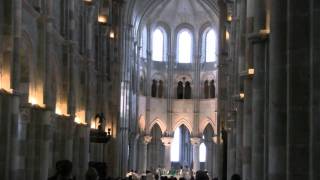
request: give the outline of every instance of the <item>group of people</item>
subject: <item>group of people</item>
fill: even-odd
[[[73,166],[71,161],[67,160],[61,160],[56,163],[56,172],[53,176],[48,178],[48,180],[76,180],[76,178],[72,173]],[[89,167],[86,173],[86,180],[99,180],[99,177],[97,172],[94,168],[90,167]]]
[[[127,175],[128,180],[208,180],[210,179],[207,171],[202,171],[200,170],[196,172],[194,172],[186,166],[185,168],[181,167],[180,170],[169,170],[169,171],[162,168],[156,168],[158,169],[152,171],[148,170],[147,169],[146,173],[140,174],[136,171],[131,170]],[[232,175],[231,180],[241,180],[241,179],[240,175],[236,174]],[[219,180],[218,178],[214,178],[211,180]]]
[[[208,174],[207,171],[198,171],[195,173],[190,169],[186,166],[185,168],[180,167],[180,170],[175,170],[165,171],[165,169],[163,169],[159,168],[153,171],[151,171],[147,170],[145,174],[139,174],[135,171],[131,170],[127,175],[126,179],[133,180],[179,180],[208,180],[210,179]],[[49,180],[76,180],[76,178],[72,173],[72,162],[68,160],[61,160],[56,163],[56,173],[51,177],[47,179]],[[87,180],[101,180],[96,169],[92,167],[89,167],[86,173],[85,178]],[[231,180],[241,180],[240,176],[236,174],[234,174],[231,178]],[[214,178],[211,180],[219,180],[218,178]]]

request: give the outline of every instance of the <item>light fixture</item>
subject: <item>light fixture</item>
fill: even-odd
[[[32,105],[37,105],[37,101],[34,97],[30,97],[29,103]]]
[[[239,95],[240,99],[244,99],[245,98],[245,94],[242,92],[241,91]]]
[[[113,39],[115,38],[115,34],[113,30],[111,30],[109,36],[112,40]]]
[[[230,22],[232,21],[232,16],[230,14],[227,18],[227,21]]]
[[[229,40],[230,39],[230,35],[228,31],[227,30],[225,34],[226,40]]]
[[[269,35],[270,33],[270,29],[263,29],[258,32],[262,35]]]
[[[98,22],[101,24],[107,24],[107,16],[105,15],[99,15],[98,18]]]
[[[86,5],[92,5],[93,1],[94,0],[83,0]]]
[[[254,75],[255,73],[255,69],[251,68],[249,68],[248,71],[248,75]]]

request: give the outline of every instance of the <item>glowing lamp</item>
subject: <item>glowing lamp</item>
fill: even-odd
[[[227,18],[227,21],[231,22],[232,20],[232,16],[230,14]]]
[[[37,101],[34,97],[30,97],[29,103],[32,105],[37,105]]]
[[[255,69],[251,68],[249,69],[248,70],[248,75],[254,75],[255,73]]]
[[[114,31],[110,31],[109,37],[112,39],[116,38],[115,37],[115,35]]]
[[[227,30],[225,34],[226,40],[229,40],[230,39],[230,35],[228,31]]]
[[[98,22],[101,24],[106,24],[107,22],[107,16],[105,15],[99,15],[98,18]]]
[[[244,99],[245,97],[245,95],[242,91],[239,95],[240,99]]]
[[[90,5],[94,2],[91,0],[83,0],[85,4]]]

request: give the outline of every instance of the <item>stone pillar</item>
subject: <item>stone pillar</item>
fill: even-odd
[[[26,179],[42,180],[48,178],[49,162],[49,152],[51,137],[51,131],[50,112],[49,110],[34,106],[30,110],[30,123],[28,129],[28,149],[27,147],[28,154],[26,162],[27,162],[26,166],[27,174]]]
[[[89,140],[90,129],[87,125],[77,124],[75,128],[74,138],[73,147],[73,172],[76,176],[76,180],[84,180],[85,174],[88,168],[89,158],[89,144],[90,138]]]
[[[138,161],[137,155],[138,151],[137,153],[137,142],[138,140],[136,135],[132,136],[131,137],[129,143],[129,170],[134,170],[134,172],[137,168],[136,165],[137,159]]]
[[[312,167],[311,174],[311,179],[314,180],[320,179],[320,170],[319,172],[320,163],[319,158],[320,160],[320,132],[318,127],[320,127],[320,122],[318,118],[320,117],[320,85],[319,81],[320,73],[319,66],[320,68],[320,41],[319,37],[320,27],[320,5],[317,0],[311,0],[312,3],[311,6],[313,9],[311,10],[312,14],[311,16],[312,26],[311,34],[312,40],[312,54],[312,78],[311,76],[313,95],[312,100],[312,104],[311,111],[312,109],[311,134],[311,155],[310,153]]]
[[[53,159],[52,164],[53,162],[52,168],[55,168],[55,163],[60,160],[68,160],[72,161],[73,153],[73,135],[75,128],[75,124],[72,117],[63,116],[59,116],[57,114],[54,120],[54,125],[55,127],[53,137]]]
[[[209,177],[213,178],[213,162],[214,154],[213,147],[213,143],[212,139],[207,140],[207,138],[205,142],[207,152],[206,153],[206,170],[208,171]]]
[[[147,169],[147,163],[148,161],[147,156],[148,158],[147,154],[148,150],[147,147],[149,146],[147,146],[149,142],[150,144],[152,137],[153,136],[144,136],[142,140],[142,157],[140,157],[142,160],[142,164],[141,168],[142,167],[140,171],[141,173],[145,173]]]
[[[165,150],[164,155],[164,167],[166,170],[170,170],[171,168],[171,145],[173,138],[171,137],[162,137],[161,140],[164,145]]]
[[[265,0],[248,0],[248,8],[253,9],[252,15],[253,25],[253,33],[248,34],[249,40],[252,44],[253,54],[253,60],[254,76],[252,82],[252,106],[254,109],[252,112],[252,152],[251,156],[252,164],[252,180],[262,180],[264,177],[264,124],[266,96],[265,94],[266,84],[266,61],[267,63],[266,54],[266,40],[268,36],[266,29],[266,13]]]
[[[201,142],[201,138],[195,137],[194,137],[190,139],[191,141],[193,152],[193,171],[196,172],[199,170],[200,170],[199,152],[199,147]]]
[[[304,179],[310,179],[310,155],[309,157],[310,149],[309,150],[310,143],[310,103],[311,99],[310,78],[310,51],[311,39],[319,39],[319,36],[311,36],[310,15],[310,0],[303,3],[296,0],[290,0],[286,3],[288,8],[287,15],[287,69],[287,114],[287,179],[293,180]]]
[[[287,154],[286,156],[287,122],[287,65],[287,48],[286,50],[287,34],[286,28],[287,20],[287,1],[271,0],[271,10],[270,43],[269,86],[269,103],[270,101],[269,110],[269,145],[268,152],[269,150],[268,159],[269,163],[268,168],[268,179],[277,180],[283,180],[287,177],[286,173]]]

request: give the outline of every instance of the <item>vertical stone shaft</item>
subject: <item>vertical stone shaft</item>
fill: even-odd
[[[200,170],[199,152],[200,142],[201,144],[201,139],[196,137],[195,138],[191,138],[191,141],[193,153],[193,171],[196,172],[199,170]]]
[[[245,92],[244,104],[243,133],[243,179],[247,180],[251,180],[252,170],[252,156],[251,158],[252,150],[252,79],[248,74],[248,69],[253,67],[252,56],[252,46],[246,38],[245,58],[244,62],[245,64],[245,68],[243,72],[245,74],[244,81],[244,94]],[[246,18],[247,16],[246,23],[246,36],[247,38],[250,33],[251,34],[253,30],[252,25],[253,27],[253,13],[252,11],[253,7],[252,1],[248,0],[247,0],[246,9],[247,13]]]
[[[309,121],[310,115],[310,110],[309,108],[310,102],[310,42],[311,38],[316,38],[310,36],[310,1],[303,2],[296,0],[288,0],[288,23],[287,35],[288,39],[287,54],[288,54],[287,61],[288,72],[287,73],[288,78],[287,97],[288,106],[287,129],[287,160],[288,164],[287,169],[288,177],[286,178],[292,180],[305,179],[309,179],[310,177],[309,151],[310,131]]]
[[[253,46],[253,65],[255,72],[253,79],[252,110],[252,173],[252,180],[262,180],[264,175],[263,176],[264,158],[264,131],[265,103],[265,65],[265,41],[263,35],[267,36],[260,31],[266,29],[266,13],[265,0],[250,0],[249,2],[254,10],[253,13],[253,28],[254,30],[251,36],[249,34],[249,37]]]
[[[286,1],[271,0],[271,5],[270,38],[270,42],[269,81],[269,133],[269,149],[268,162],[269,160],[268,169],[268,179],[277,180],[282,180],[286,179],[286,133],[287,113],[286,115],[287,101],[286,97],[287,95],[287,83],[286,62],[287,58],[286,51],[286,44],[287,40],[286,35],[286,19],[287,15],[286,10],[287,10],[286,5],[287,5]]]
[[[312,6],[311,13],[311,34],[312,41],[311,43],[312,47],[311,54],[312,65],[311,72],[312,95],[311,100],[311,124],[310,123],[311,131],[311,144],[310,142],[311,147],[310,152],[311,152],[310,156],[311,170],[311,180],[316,180],[320,179],[320,170],[319,172],[320,163],[319,158],[320,160],[320,130],[319,132],[320,123],[319,119],[320,115],[320,85],[319,81],[320,73],[319,66],[320,68],[320,40],[319,36],[320,28],[320,1],[316,0],[311,0],[311,8]]]

